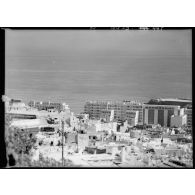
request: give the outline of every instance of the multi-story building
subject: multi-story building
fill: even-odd
[[[107,109],[110,110],[114,110],[114,119],[121,120],[125,120],[125,110],[126,112],[125,105],[124,106],[123,102],[117,101],[108,101],[107,104]]]
[[[37,110],[42,110],[55,109],[59,111],[68,110],[69,108],[69,106],[65,103],[61,103],[46,101],[48,102],[36,101],[38,102],[34,101],[31,101],[27,104],[31,107],[33,107],[39,109]]]
[[[192,106],[191,105],[187,105],[185,109],[185,111],[184,111],[187,116],[187,127],[192,128]]]
[[[106,110],[107,108],[107,102],[99,101],[90,101],[86,102],[86,103],[84,107],[84,112],[88,114],[89,114],[89,118],[94,119],[100,119],[100,117],[102,110]]]
[[[192,104],[192,100],[188,99],[184,99],[172,98],[159,98],[157,99],[151,99],[148,103],[148,104],[161,105],[176,105],[182,107],[180,108],[187,106],[188,104]]]
[[[143,122],[143,112],[144,104],[139,102],[129,101],[124,101],[124,102],[126,105],[126,111],[138,111],[138,123],[136,124],[141,124],[142,126]]]
[[[180,111],[180,106],[168,105],[155,105],[145,104],[144,107],[144,123],[150,125],[155,125],[160,124],[161,126],[170,127],[171,123],[171,116],[173,115],[178,116]]]
[[[179,116],[172,115],[171,118],[171,127],[182,127],[182,126],[187,124],[187,115],[177,115]]]
[[[89,117],[95,119],[100,119],[103,111],[105,113],[107,109],[109,111],[114,110],[114,119],[117,120],[123,120],[123,121],[127,120],[127,113],[131,111],[138,111],[138,122],[139,124],[143,124],[143,104],[137,102],[129,101],[87,101],[84,107],[84,112],[90,115],[89,116]]]
[[[178,115],[172,115],[171,118],[171,125],[169,126],[174,127],[179,127],[186,126],[187,124],[187,116],[184,111],[185,111],[184,108],[181,108],[178,113]]]
[[[89,114],[89,118],[94,119],[100,119],[102,110],[107,110],[107,102],[95,101],[90,101],[86,102],[86,103],[84,107],[84,112],[88,114]]]
[[[100,118],[105,120],[107,122],[113,121],[114,117],[114,110],[110,110],[104,109],[106,110],[102,110],[100,116]]]
[[[139,123],[138,122],[139,111],[128,110],[127,112],[126,110],[126,115],[128,124],[131,126],[135,126]]]
[[[5,112],[8,113],[12,112],[13,111],[18,111],[27,110],[28,108],[29,107],[24,104],[26,103],[24,103],[20,100],[12,99],[6,96],[3,96],[3,100],[5,103]]]
[[[118,101],[120,102],[112,101],[87,101],[84,107],[84,112],[88,114],[91,119],[100,119],[102,115],[102,113],[110,113],[111,110],[114,110],[114,119],[116,120],[120,120],[125,121],[126,119],[127,121],[131,114],[131,118],[132,116],[132,111],[138,111],[138,120],[137,124],[142,124],[155,125],[160,124],[161,126],[170,127],[171,125],[171,117],[172,115],[176,116],[187,115],[187,124],[190,128],[192,125],[192,108],[189,107],[184,109],[181,108],[186,107],[186,103],[191,105],[192,101],[191,100],[179,99],[164,98],[164,99],[160,98],[162,99],[154,99],[150,100],[147,104],[143,104],[139,102],[131,101]],[[185,116],[183,120],[184,122],[185,118]]]

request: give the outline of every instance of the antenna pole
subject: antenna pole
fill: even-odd
[[[64,121],[62,118],[62,168],[64,165]]]

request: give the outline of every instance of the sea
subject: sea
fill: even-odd
[[[63,58],[53,60],[45,58],[38,59],[12,60],[7,61],[7,64],[5,74],[5,94],[10,97],[16,99],[20,99],[26,103],[27,103],[31,100],[41,101],[66,102],[74,113],[79,113],[83,111],[85,102],[89,100],[115,100],[119,101],[126,100],[135,100],[145,102],[152,98],[166,97],[169,98],[183,98],[192,99],[192,80],[191,59],[181,58],[177,57],[176,59],[172,57],[168,58],[155,57],[149,58],[135,57],[130,60],[132,61],[127,60],[122,63],[117,63],[117,59],[113,61],[102,62],[97,60],[95,62],[86,64],[85,63],[79,64],[79,58],[75,64],[73,63],[68,66]],[[20,61],[22,65],[18,65]],[[9,65],[12,62],[12,66]]]

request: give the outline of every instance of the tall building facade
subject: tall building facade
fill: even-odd
[[[114,117],[114,110],[109,110],[105,109],[107,110],[102,110],[101,115],[100,113],[100,118],[105,120],[107,122],[113,121]]]
[[[185,111],[184,111],[187,116],[187,127],[192,128],[192,106],[191,105],[187,105],[185,109]]]
[[[173,115],[178,116],[180,111],[180,106],[166,105],[149,105],[145,104],[144,107],[144,122],[145,124],[154,125],[160,124],[161,126],[170,127],[171,125],[171,116]]]
[[[128,124],[131,126],[136,126],[138,123],[139,111],[132,111],[134,110],[130,111],[130,110],[126,112],[127,120]]]
[[[37,108],[38,110],[42,110],[55,109],[59,111],[68,110],[69,108],[69,106],[65,103],[52,102],[48,101],[44,102],[40,101],[35,102],[37,101],[31,101],[27,104],[31,107]]]
[[[122,120],[124,121],[128,119],[128,114],[132,111],[139,111],[137,112],[138,116],[138,122],[139,124],[143,124],[143,104],[139,103],[140,102],[126,101],[87,101],[84,107],[84,112],[90,115],[88,116],[93,119],[100,119],[103,111],[103,113],[105,113],[107,109],[109,111],[114,110],[114,119],[117,120]]]
[[[107,110],[107,102],[99,101],[88,101],[84,106],[84,112],[88,114],[89,114],[89,118],[94,119],[100,119],[102,111],[103,110]]]
[[[138,120],[137,124],[141,124],[142,126],[143,122],[143,114],[144,104],[139,102],[129,101],[124,101],[124,102],[126,106],[126,111],[138,111]]]

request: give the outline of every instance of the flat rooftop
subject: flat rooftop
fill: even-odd
[[[178,102],[187,102],[191,103],[193,101],[189,99],[185,99],[173,98],[160,98],[156,100],[161,101],[171,101],[175,102],[173,101]]]

